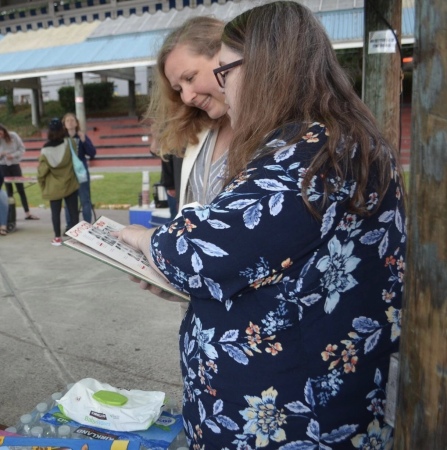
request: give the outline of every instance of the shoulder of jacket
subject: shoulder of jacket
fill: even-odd
[[[67,144],[68,143],[64,140],[65,141],[56,146],[46,146],[41,149],[41,152],[44,153],[48,153],[49,151],[53,151],[57,149],[65,149]]]

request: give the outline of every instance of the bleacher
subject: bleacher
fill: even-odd
[[[87,119],[87,133],[97,149],[97,157],[89,162],[90,168],[113,167],[125,167],[160,166],[160,159],[150,153],[152,139],[150,129],[144,126],[134,117],[115,117],[117,118]],[[402,130],[400,159],[403,166],[408,169],[410,161],[411,137],[411,105],[405,105],[402,109]],[[46,139],[45,132],[41,138],[35,138],[23,139],[27,151],[20,165],[25,169],[36,169],[41,149]]]
[[[89,168],[114,167],[125,167],[160,166],[160,159],[150,154],[151,142],[151,137],[150,130],[139,123],[136,117],[118,117],[116,118],[92,119],[87,119],[87,135],[91,139],[97,150],[97,156],[89,162]],[[41,137],[25,139],[23,139],[26,149],[25,154],[21,162],[22,169],[26,171],[27,169],[36,170],[40,151],[46,140],[46,132]]]

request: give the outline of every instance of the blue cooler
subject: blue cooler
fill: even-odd
[[[151,222],[153,209],[150,209],[136,206],[129,208],[129,224],[137,224],[142,225],[148,228],[151,228]]]
[[[158,227],[162,225],[163,225],[171,220],[171,216],[170,209],[168,208],[156,208],[152,210],[152,216],[150,222],[152,227]]]

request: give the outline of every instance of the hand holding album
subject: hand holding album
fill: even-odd
[[[140,226],[133,225],[126,227],[102,215],[94,224],[82,221],[65,233],[72,238],[62,244],[108,264],[125,272],[141,281],[142,280],[152,286],[143,287],[151,291],[155,287],[155,294],[168,300],[181,301],[189,301],[189,295],[178,290],[172,285],[155,269],[151,266],[147,257],[140,249],[118,239],[116,235],[121,236],[121,230],[134,230]],[[138,243],[139,239],[143,242],[149,240],[154,230],[145,228],[141,233],[136,233],[136,241],[130,241],[135,245],[143,245]],[[163,293],[158,292],[159,288]]]
[[[174,295],[146,281],[133,276],[129,274],[129,280],[139,284],[140,289],[147,290],[153,294],[165,300],[173,302],[182,302],[184,301],[177,296],[178,295]]]

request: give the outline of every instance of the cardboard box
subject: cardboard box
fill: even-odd
[[[106,430],[88,425],[83,425],[65,416],[57,406],[56,406],[42,417],[41,422],[57,427],[64,425],[68,425],[71,429],[72,436],[83,437],[93,440],[107,441],[116,440],[127,442],[131,444],[138,444],[138,450],[142,450],[155,449],[159,450],[168,449],[169,445],[173,442],[177,435],[182,432],[183,426],[183,420],[181,414],[174,414],[164,411],[154,424],[145,430],[129,432],[115,431]],[[136,450],[130,447],[126,450]],[[124,450],[112,448],[111,450]],[[98,450],[96,449],[87,449],[90,450]],[[108,448],[103,450],[110,450]]]
[[[46,438],[24,437],[20,437],[0,436],[0,446],[5,447],[14,447],[18,446],[22,449],[25,447],[31,450],[45,448],[70,450],[139,450],[140,446],[139,442],[133,442],[125,440],[95,440],[73,439]]]

